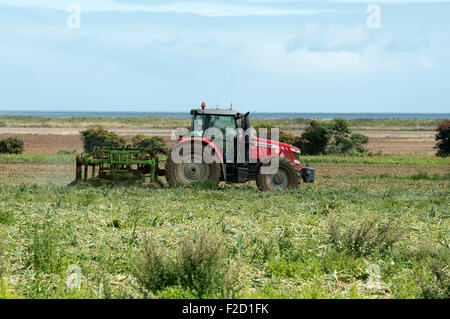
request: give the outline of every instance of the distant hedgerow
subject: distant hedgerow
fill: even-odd
[[[285,143],[298,147],[304,155],[335,154],[349,154],[356,153],[358,154],[367,152],[364,147],[370,139],[365,135],[353,133],[350,127],[350,121],[343,118],[337,118],[330,121],[322,120],[310,120],[301,136],[296,136],[279,130],[279,141]],[[255,127],[258,133],[261,128],[267,128],[267,138],[272,139],[270,132],[275,126],[269,122],[264,122]]]

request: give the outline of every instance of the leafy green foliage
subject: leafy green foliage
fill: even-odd
[[[429,261],[429,267],[431,274],[430,278],[425,279],[421,278],[417,281],[422,291],[423,299],[450,299],[450,277],[446,269],[448,265],[441,262]]]
[[[14,138],[6,138],[8,139],[1,140],[0,143],[0,154],[19,154],[23,153],[24,149],[24,144],[21,140]]]
[[[149,239],[145,244],[142,257],[137,268],[137,277],[140,283],[147,289],[153,292],[177,285],[182,288],[187,292],[193,293],[198,297],[214,296],[223,294],[227,283],[229,269],[222,249],[217,240],[207,232],[202,232],[197,239],[190,236],[185,237],[178,250],[176,258],[172,258],[163,248],[157,245],[153,239]]]
[[[6,225],[10,225],[13,223],[14,219],[14,212],[10,210],[8,210],[4,208],[0,208],[0,226],[1,224]]]
[[[70,150],[59,150],[57,153],[57,155],[72,155],[76,153],[76,150],[68,151]]]
[[[149,149],[150,151],[153,155],[160,154],[164,154],[168,155],[169,151],[165,143],[161,137],[156,136],[154,137],[142,135],[137,135],[132,139],[133,145],[134,147]]]
[[[329,143],[333,133],[332,129],[329,123],[324,121],[316,120],[311,120],[302,135],[302,153],[308,155],[312,155],[325,154]]]
[[[362,153],[366,152],[363,145],[367,144],[369,140],[368,137],[360,134],[353,134],[348,120],[341,118],[337,118],[331,121],[312,120],[309,123],[301,137],[301,142],[300,142],[303,153],[308,155],[329,154],[341,154]]]
[[[342,118],[338,118],[330,121],[318,120],[311,120],[301,136],[296,136],[280,130],[279,135],[279,141],[301,148],[303,154],[308,155],[331,154],[361,154],[366,152],[363,146],[368,143],[369,138],[364,135],[353,133],[350,127],[350,122]],[[271,140],[270,130],[276,127],[270,122],[263,122],[255,127],[258,133],[261,128],[267,129],[267,138]]]
[[[0,239],[0,284],[2,283],[3,277],[6,271],[6,261],[5,263],[6,257],[4,251],[4,244]]]
[[[224,289],[227,285],[228,265],[222,248],[219,241],[206,231],[199,234],[197,239],[190,236],[185,237],[178,252],[177,261],[177,267],[179,279],[181,286],[196,291],[199,297],[206,296],[212,296],[224,293]]]
[[[439,124],[436,130],[437,133],[435,138],[437,142],[436,146],[434,147],[437,149],[437,153],[435,153],[439,156],[446,156],[450,155],[450,119],[446,119],[439,123]]]
[[[83,143],[84,148],[85,152],[92,152],[96,146],[107,147],[124,147],[125,143],[125,139],[113,132],[108,131],[101,127],[99,127],[94,129],[93,128],[85,130],[79,133],[82,135]]]
[[[403,234],[393,219],[381,222],[376,219],[364,219],[361,221],[352,223],[344,230],[344,224],[333,216],[329,216],[329,228],[330,238],[335,247],[339,251],[346,251],[357,256],[363,256],[372,254],[378,251],[384,251],[389,248],[400,239]]]
[[[142,286],[150,291],[155,292],[169,286],[174,286],[177,282],[176,271],[174,263],[171,258],[163,248],[157,244],[157,243],[153,238],[149,237],[144,244],[141,257],[137,264],[136,273],[137,278]]]
[[[0,236],[6,242],[3,247],[5,267],[3,283],[7,284],[7,295],[28,298],[197,298],[201,295],[188,283],[181,284],[181,272],[178,267],[184,234],[191,233],[189,245],[196,247],[201,236],[192,230],[208,229],[222,251],[223,261],[229,271],[227,277],[236,277],[237,284],[227,279],[204,297],[271,298],[425,298],[419,280],[423,277],[423,284],[430,297],[437,278],[430,270],[429,262],[437,262],[446,266],[449,243],[448,234],[448,180],[417,180],[386,175],[382,178],[353,175],[322,174],[316,185],[304,185],[298,189],[272,193],[260,193],[252,183],[244,185],[221,185],[215,188],[188,188],[182,187],[153,190],[136,187],[105,187],[95,188],[79,185],[72,187],[62,186],[73,180],[73,170],[65,170],[58,172],[65,178],[59,185],[50,185],[46,179],[39,182],[30,179],[28,170],[23,176],[16,172],[13,179],[5,177],[0,185],[0,207],[14,213],[13,223],[0,224]],[[408,232],[390,248],[379,245],[369,253],[360,256],[345,249],[339,249],[331,242],[328,223],[329,216],[339,216],[340,234],[359,221],[377,219],[377,225],[382,225],[392,218]],[[170,266],[168,279],[162,279],[161,289],[144,287],[137,273],[141,268],[144,248],[147,244],[145,234],[150,234],[156,243],[147,251],[156,251],[167,259],[161,264]],[[366,269],[369,264],[379,264],[381,281],[386,285],[382,290],[365,288],[368,277]],[[68,274],[65,270],[69,264],[77,264],[82,270],[81,289],[68,289],[65,284]],[[48,260],[49,266],[35,266],[33,259],[34,251],[39,251],[39,261]],[[32,248],[36,237],[41,244],[47,242],[52,249]],[[435,248],[431,250],[419,248],[424,241],[430,241]],[[164,272],[156,270],[145,272],[147,276]],[[50,169],[51,181],[54,182],[54,170]],[[450,160],[436,157],[429,155],[436,160]],[[35,166],[26,163],[27,170]],[[111,222],[121,226],[111,228]],[[160,260],[149,256],[146,260]],[[221,291],[235,291],[231,295]]]
[[[62,237],[61,232],[51,221],[45,221],[43,225],[35,224],[33,230],[32,241],[28,248],[29,252],[28,264],[33,266],[34,270],[46,273],[58,273],[62,271],[64,266],[64,261],[65,255],[60,242]]]

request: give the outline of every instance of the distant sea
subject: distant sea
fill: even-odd
[[[362,118],[414,118],[427,119],[450,118],[450,113],[265,113],[251,112],[251,117],[256,118],[267,118],[271,119],[284,118],[295,118],[318,119],[331,119],[341,117],[349,119]],[[64,112],[30,111],[0,111],[0,116],[22,116],[45,117],[58,117],[62,118],[67,117],[146,117],[150,116],[161,117],[168,117],[183,118],[190,117],[189,112]]]

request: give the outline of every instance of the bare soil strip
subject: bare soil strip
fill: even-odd
[[[81,152],[83,149],[79,133],[84,128],[0,128],[0,139],[11,137],[17,137],[24,141],[25,145],[25,154],[55,154],[60,150],[65,150]],[[369,143],[367,147],[371,152],[376,153],[407,154],[405,153],[426,153],[430,154],[435,153],[434,147],[435,143],[433,131],[428,132],[416,131],[418,132],[402,131],[361,131],[360,133],[365,134],[370,137]],[[171,140],[171,130],[145,129],[137,128],[133,129],[126,128],[122,129],[111,130],[125,137],[130,144],[131,138],[137,134],[141,134],[155,136],[161,136],[170,147],[176,142]]]

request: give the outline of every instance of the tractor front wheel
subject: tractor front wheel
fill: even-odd
[[[261,191],[271,191],[280,190],[299,187],[300,181],[300,170],[297,169],[293,163],[285,158],[279,158],[279,166],[277,171],[271,174],[261,174],[261,168],[269,164],[263,164],[262,167],[260,168],[256,177],[256,183],[258,187]]]

